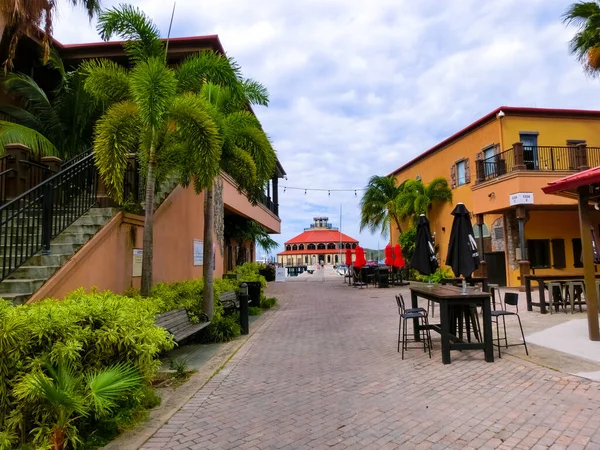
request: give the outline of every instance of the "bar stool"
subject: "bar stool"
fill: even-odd
[[[420,338],[423,345],[423,352],[429,352],[429,356],[431,359],[431,354],[432,344],[428,321],[427,312],[421,308],[412,308],[406,309],[405,306],[404,300],[401,294],[396,295],[396,300],[398,308],[399,318],[398,349],[398,353],[400,350],[400,346],[402,346],[402,359],[404,359],[404,352],[409,349],[408,345],[409,339],[409,335],[407,331],[407,323],[409,319],[418,319],[420,327]],[[419,347],[409,347],[412,348],[420,348],[420,344]]]
[[[500,288],[498,284],[488,284],[489,291],[492,297],[492,301],[493,309],[495,309],[496,305],[496,297],[500,303],[501,301],[501,295]]]
[[[566,301],[566,296],[563,291],[563,283],[555,281],[549,282],[547,286],[549,295],[549,305],[550,313],[553,314],[555,304],[558,303],[560,307],[562,305],[565,314],[566,312],[566,306],[565,299]],[[558,292],[558,295],[555,294]]]
[[[584,301],[582,299],[582,295],[585,295],[585,286],[584,282],[580,281],[570,281],[567,283],[568,295],[572,314],[574,313],[575,303],[579,305],[580,312],[583,312],[582,305]]]

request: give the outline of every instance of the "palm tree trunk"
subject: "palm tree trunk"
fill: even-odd
[[[398,219],[395,216],[394,220],[396,224],[397,228],[399,232],[399,234],[402,234],[402,230],[401,225]]]
[[[213,269],[212,265],[213,257],[213,245],[214,211],[213,200],[214,194],[212,182],[205,192],[204,213],[204,238],[203,261],[203,276],[204,280],[203,293],[203,311],[210,321],[212,320],[214,309]]]
[[[148,168],[146,189],[145,206],[145,215],[143,241],[142,275],[141,286],[141,295],[146,298],[150,293],[152,286],[153,236],[153,213],[154,201],[155,179],[155,171],[156,161],[154,143],[152,143],[149,154]]]

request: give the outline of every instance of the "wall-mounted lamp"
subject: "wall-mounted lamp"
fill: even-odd
[[[446,231],[445,227],[442,227],[442,231],[445,232]]]
[[[495,197],[495,192],[490,192],[488,195],[489,198],[491,198]]]
[[[600,206],[598,202],[596,202],[594,206],[595,210],[598,211],[600,210]]]

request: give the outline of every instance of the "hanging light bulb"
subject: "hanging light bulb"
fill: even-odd
[[[305,188],[305,196],[307,194],[307,190]]]
[[[286,187],[284,187],[284,194],[286,191]]]
[[[328,191],[328,195],[330,198],[330,191]]]
[[[357,192],[355,189],[355,197],[357,197]]]

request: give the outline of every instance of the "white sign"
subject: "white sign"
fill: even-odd
[[[143,250],[141,249],[133,249],[133,265],[132,276],[134,277],[138,277],[142,275],[142,268]]]
[[[285,267],[277,267],[276,270],[276,274],[275,281],[278,282],[285,282],[286,271]]]
[[[201,240],[193,240],[193,265],[196,266],[202,266],[203,264],[203,241]]]
[[[534,204],[534,198],[533,193],[529,192],[527,193],[515,193],[510,195],[510,205],[512,206],[526,204]]]

